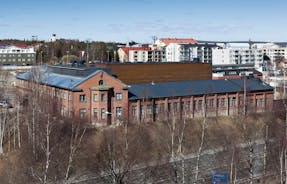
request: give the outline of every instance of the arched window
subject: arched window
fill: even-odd
[[[98,84],[100,85],[104,85],[104,81],[103,80],[99,80]]]

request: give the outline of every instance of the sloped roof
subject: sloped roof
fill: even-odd
[[[192,44],[197,43],[197,41],[191,38],[161,38],[160,40],[167,45],[171,43],[188,43]]]
[[[197,95],[227,93],[239,92],[243,92],[244,88],[244,79],[224,79],[222,80],[199,80],[185,81],[171,82],[155,83],[151,83],[139,84],[131,85],[129,89],[129,99],[132,100],[147,98],[162,98],[167,97],[188,96]],[[246,89],[249,91],[272,90],[274,89],[267,84],[258,79],[254,78],[246,79]]]
[[[147,47],[121,47],[123,48],[119,48],[121,49],[127,54],[128,54],[130,50],[136,51],[145,50],[151,50],[151,48]]]
[[[74,70],[70,70],[70,74],[68,69],[67,67],[64,73],[63,71],[64,74],[59,73],[64,70],[58,70],[61,67],[57,67],[53,66],[52,68],[46,67],[42,67],[38,69],[34,69],[28,72],[21,74],[17,75],[17,79],[28,80],[33,80],[43,84],[69,90],[75,91],[80,90],[77,86],[91,77],[100,72],[104,70],[96,69],[94,68],[93,70],[89,69],[80,68],[78,69],[74,68]],[[77,71],[81,72],[80,73],[79,72],[77,76]],[[38,77],[32,77],[34,76],[40,76]],[[57,69],[56,71],[55,69],[56,67]]]

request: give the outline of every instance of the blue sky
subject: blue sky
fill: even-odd
[[[151,36],[155,35],[159,38],[164,37],[190,37],[200,40],[244,40],[287,41],[287,15],[287,0],[174,0],[9,0],[1,2],[0,21],[0,39],[12,38],[23,39],[31,39],[31,35],[37,35],[39,39],[44,40],[48,39],[52,33],[56,33],[58,38],[67,38],[85,40],[126,42],[132,40],[140,42],[152,42]]]

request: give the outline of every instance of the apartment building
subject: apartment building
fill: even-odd
[[[271,62],[273,62],[277,60],[287,59],[287,47],[278,45],[276,44],[270,43],[266,43],[268,44],[256,44],[252,47],[258,50],[261,50],[264,55],[268,56]]]
[[[185,117],[193,118],[205,115],[212,116],[231,115],[241,113],[244,108],[246,112],[255,113],[270,111],[272,110],[273,100],[273,88],[260,80],[252,78],[244,79],[202,80],[191,80],[168,82],[153,82],[133,84],[129,84],[124,82],[105,69],[89,68],[83,68],[67,66],[47,66],[49,67],[39,68],[37,80],[33,80],[33,71],[21,74],[17,76],[17,90],[20,97],[22,97],[34,90],[39,89],[39,95],[49,96],[60,101],[62,116],[73,116],[97,126],[105,126],[113,124],[117,124],[126,121],[135,123],[142,122],[151,122],[163,119],[171,118],[171,116],[180,118]],[[38,84],[38,88],[34,87]]]
[[[174,43],[170,43],[165,47],[166,57],[166,61],[169,62],[177,62],[188,61],[197,62],[208,63],[212,63],[212,48],[217,47],[215,44],[197,44],[199,43],[192,44],[180,43],[182,44]]]
[[[237,65],[248,64],[252,64],[256,67],[255,68],[260,70],[262,71],[265,69],[262,69],[264,63],[262,50],[246,47],[214,47],[212,51],[212,64],[215,65]]]
[[[29,47],[26,45],[3,45],[1,46],[0,47],[0,65],[34,65],[36,62],[36,53],[33,47]]]
[[[163,51],[158,49],[155,49],[151,47],[123,47],[118,49],[119,61],[122,62],[160,62],[165,59],[165,55]]]

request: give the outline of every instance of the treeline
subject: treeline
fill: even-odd
[[[68,40],[61,39],[54,42],[43,43],[37,51],[37,63],[45,63],[54,64],[60,62],[66,62],[67,59],[80,59],[88,61],[86,62],[92,61],[109,62],[114,61],[118,61],[117,48],[118,43],[110,42],[96,42],[94,41],[90,42],[88,41]]]
[[[67,62],[67,60],[78,59],[86,60],[87,62],[91,61],[110,62],[118,61],[117,47],[120,43],[113,42],[91,41],[88,40],[86,41],[75,40],[59,39],[54,42],[37,41],[9,39],[10,40],[0,40],[0,43],[6,44],[8,43],[12,44],[16,44],[39,45],[36,48],[36,64],[55,64],[61,62]]]

